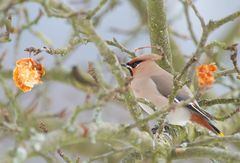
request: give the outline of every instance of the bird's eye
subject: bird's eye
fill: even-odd
[[[133,63],[130,65],[132,68],[134,68],[142,62],[143,61],[137,61]]]
[[[136,62],[132,64],[132,68],[134,68],[139,64]]]

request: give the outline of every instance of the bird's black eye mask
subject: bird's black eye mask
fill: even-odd
[[[133,75],[132,69],[136,67],[142,62],[143,62],[143,60],[139,60],[139,61],[134,62],[130,63],[132,62],[126,64],[125,66],[129,71],[132,77]]]
[[[132,63],[128,63],[126,64],[132,68],[136,68],[135,67],[142,62],[144,61],[142,60],[137,61]]]

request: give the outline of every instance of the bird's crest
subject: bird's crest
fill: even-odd
[[[145,61],[150,60],[154,61],[161,60],[162,56],[161,55],[153,54],[143,54],[145,55],[141,55],[134,58],[130,61],[127,63],[130,65],[136,62]]]

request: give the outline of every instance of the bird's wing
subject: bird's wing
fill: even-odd
[[[162,75],[151,76],[151,78],[155,84],[160,94],[161,94],[167,98],[171,93],[173,86],[173,77],[170,73]],[[196,113],[202,116],[207,120],[209,121],[213,119],[213,117],[208,113],[200,108],[199,103],[198,105],[197,100],[186,105],[186,109],[187,108],[192,112]],[[177,103],[193,98],[193,95],[190,90],[187,86],[183,86],[180,90],[178,90],[177,94],[174,100]]]
[[[173,76],[171,74],[167,73],[163,73],[163,75],[155,75],[151,76],[152,81],[154,82],[159,92],[159,93],[168,98],[169,94],[170,95],[173,88]],[[181,101],[187,100],[188,99],[193,98],[193,96],[191,92],[187,86],[183,86],[180,90],[178,90],[176,97],[176,102]]]

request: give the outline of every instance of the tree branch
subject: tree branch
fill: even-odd
[[[190,33],[192,39],[195,45],[197,45],[198,42],[192,27],[192,23],[190,19],[189,10],[187,1],[182,0],[181,2],[182,2],[184,9],[185,16],[187,21],[188,29]]]
[[[79,29],[85,33],[88,37],[90,41],[94,42],[104,60],[108,65],[110,69],[117,81],[120,86],[120,87],[124,87],[126,83],[125,80],[122,69],[118,61],[116,56],[108,47],[106,42],[96,33],[92,24],[89,20],[81,19],[81,20],[72,23],[78,23]],[[137,121],[141,116],[141,108],[140,108],[132,94],[130,92],[126,92],[124,96],[130,112],[134,119],[135,120]],[[147,128],[145,125],[145,130],[147,130]]]
[[[199,101],[199,105],[204,106],[210,106],[218,104],[240,104],[240,98],[219,98],[217,99],[210,99],[212,100],[207,99]]]
[[[221,160],[227,162],[239,162],[240,160],[240,154],[236,152],[232,152],[214,147],[188,147],[186,148],[177,148],[174,150],[172,152],[173,159],[182,159],[199,158],[207,158],[215,160]]]
[[[161,67],[171,72],[174,72],[172,66],[172,55],[169,40],[169,36],[167,26],[168,28],[167,23],[165,11],[165,7],[164,0],[147,0],[148,18],[148,24],[150,36],[151,44],[153,46],[160,46],[163,48],[164,54],[160,54],[162,53],[161,50],[156,49],[152,49],[152,52],[160,55],[164,55],[165,58],[161,61],[160,62]],[[170,65],[166,62],[167,59],[170,64]]]
[[[188,144],[188,147],[195,146],[204,145],[208,145],[216,143],[239,143],[240,141],[240,135],[238,134],[231,136],[218,137],[214,137],[208,138],[194,142]]]
[[[211,32],[223,25],[240,17],[240,11],[238,11],[236,12],[231,14],[219,20],[214,21],[210,21],[207,26],[208,26],[209,33],[210,32]]]

